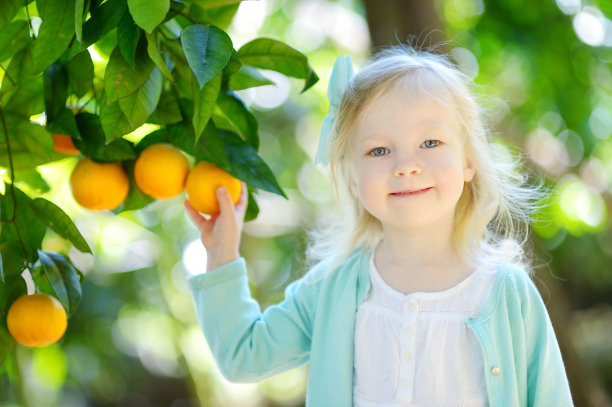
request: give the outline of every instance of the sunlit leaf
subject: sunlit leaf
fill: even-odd
[[[228,29],[241,3],[236,2],[236,3],[209,9],[204,8],[198,4],[192,4],[190,10],[190,18],[197,23],[210,24],[220,28],[224,30]]]
[[[227,64],[230,58],[233,49],[231,40],[228,35],[217,27],[196,24],[186,27],[181,34],[181,43],[187,61],[201,88],[210,80],[219,74]]]
[[[92,44],[96,42],[106,34],[118,26],[123,16],[127,11],[127,4],[125,0],[108,0],[91,10],[91,16],[83,25],[82,42],[72,47],[71,51],[73,55],[86,49]]]
[[[229,164],[227,154],[221,134],[215,127],[211,120],[209,121],[200,138],[196,144],[195,140],[194,131],[191,123],[183,122],[171,125],[151,133],[141,140],[137,146],[137,150],[141,151],[148,146],[153,144],[165,142],[173,145],[199,160],[210,162],[226,170],[229,170]]]
[[[0,31],[0,61],[4,61],[15,54],[20,50],[27,45],[30,40],[29,29],[27,21],[17,20],[9,24],[4,30]],[[4,8],[4,3],[2,5]]]
[[[94,76],[94,65],[91,56],[87,50],[86,50],[76,54],[66,62],[65,67],[67,71],[68,79],[68,90],[70,94],[75,94],[78,98],[82,97],[91,89]]]
[[[53,203],[43,198],[38,197],[31,202],[30,206],[35,214],[50,228],[56,232],[60,236],[68,240],[73,244],[75,248],[82,252],[91,253],[91,250],[83,237],[71,219],[63,210]]]
[[[229,80],[229,88],[235,91],[255,87],[266,85],[273,85],[274,83],[262,75],[257,69],[247,66],[242,66],[239,71],[232,75]]]
[[[118,207],[117,213],[136,210],[143,208],[150,203],[155,200],[143,192],[138,187],[135,181],[134,174],[134,168],[135,160],[131,160],[125,163],[125,168],[127,173],[130,180],[130,188],[127,196],[119,208]]]
[[[153,113],[148,118],[146,122],[156,124],[170,124],[177,123],[183,120],[176,97],[173,92],[166,91],[162,91],[159,103]]]
[[[42,20],[37,39],[34,43],[32,52],[34,63],[33,73],[37,73],[42,71],[55,61],[65,51],[73,37],[75,32],[75,0],[37,0],[37,9]]]
[[[5,119],[11,146],[13,165],[15,169],[19,169],[32,168],[38,165],[46,163],[50,160],[53,147],[53,140],[51,136],[42,126],[30,122],[27,118],[11,115],[4,112]],[[8,152],[5,135],[2,127],[0,127],[0,160],[0,166],[9,167]]]
[[[9,250],[26,261],[32,263],[37,260],[37,251],[41,246],[44,235],[46,231],[46,226],[36,215],[30,208],[31,199],[23,192],[19,188],[15,187],[5,195],[0,195],[0,215],[3,222],[2,230],[0,232],[0,240],[3,244],[3,255],[5,273],[10,272],[20,272],[20,269],[15,269],[7,270],[7,262],[4,253],[4,249]],[[16,207],[13,203],[13,193],[16,203]],[[5,244],[13,242],[13,246]],[[24,264],[23,260],[16,262]],[[15,249],[11,251],[11,246]],[[24,267],[18,267],[22,270]]]
[[[214,8],[218,8],[221,7],[234,5],[238,3],[242,0],[194,0],[193,2],[199,6],[206,10]]]
[[[157,40],[157,33],[150,34],[146,32],[147,44],[147,49],[149,56],[160,70],[164,76],[168,78],[171,82],[175,82],[165,60],[160,52]]]
[[[302,92],[308,89],[318,81],[318,77],[308,63],[307,57],[299,51],[280,41],[268,38],[258,38],[244,45],[238,50],[238,55],[243,64],[263,69],[273,70],[288,76],[306,80]]]
[[[218,99],[215,108],[215,124],[220,128],[233,131],[239,134],[256,150],[259,148],[259,142],[258,125],[257,120],[240,99],[233,95],[229,94],[221,94]]]
[[[82,40],[82,28],[83,22],[84,4],[85,0],[75,0],[74,16],[75,26],[75,30],[76,40],[81,43]]]
[[[252,186],[270,192],[275,193],[286,198],[286,196],[269,167],[251,146],[235,133],[228,131],[220,131],[222,135],[230,163],[230,168],[229,173],[235,177],[240,179]]]
[[[75,116],[78,128],[83,140],[74,140],[75,147],[79,149],[82,154],[100,162],[110,162],[135,158],[135,154],[131,143],[124,139],[120,138],[111,142],[106,145],[106,137],[98,116],[90,113],[80,113]],[[119,108],[117,104],[116,109],[122,114]]]
[[[82,291],[78,273],[72,264],[64,257],[56,253],[39,251],[38,254],[43,270],[57,297],[66,310],[69,317],[74,313],[81,299]]]
[[[245,214],[244,221],[247,222],[256,219],[259,213],[259,207],[256,202],[254,194],[249,190],[248,193],[248,203],[247,208]]]
[[[23,0],[2,0],[2,13],[0,13],[0,32],[3,32],[12,20],[15,15],[16,15],[19,8],[23,6]]]
[[[136,127],[132,126],[130,122],[122,111],[118,100],[110,104],[106,104],[103,98],[103,104],[100,110],[100,123],[104,131],[106,139],[106,142],[110,142],[119,139],[124,135],[129,133],[136,129]]]
[[[131,94],[141,87],[144,82],[148,79],[155,65],[149,57],[145,47],[140,45],[137,49],[135,57],[135,68],[133,69],[127,61],[123,57],[118,46],[113,50],[106,68],[104,80],[104,87],[106,92],[105,99],[105,104],[109,105],[115,101]]]
[[[37,168],[31,168],[24,171],[15,171],[15,183],[18,184],[22,183],[27,185],[32,190],[39,194],[49,192],[51,188],[40,172]]]
[[[117,42],[122,55],[131,68],[136,69],[135,64],[135,55],[140,36],[141,30],[134,22],[130,13],[125,13],[117,29]]]
[[[158,25],[163,21],[170,8],[170,0],[128,0],[128,4],[129,10],[136,24],[149,33],[151,33],[155,28]]]
[[[135,92],[125,98],[118,100],[118,104],[132,128],[136,128],[142,125],[148,117],[155,109],[159,101],[162,89],[162,76],[159,69],[156,66],[151,72],[149,79]]]
[[[14,346],[15,341],[10,334],[3,324],[0,327],[0,365],[2,364],[8,355],[12,350]]]
[[[193,91],[194,95],[194,105],[193,126],[195,130],[195,142],[197,143],[200,137],[212,115],[216,100],[218,98],[221,86],[221,75],[219,75],[207,82],[205,86],[200,89],[196,82],[194,81]]]

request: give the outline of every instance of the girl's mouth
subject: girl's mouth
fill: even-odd
[[[417,195],[422,194],[434,188],[432,187],[423,188],[423,189],[408,191],[402,191],[390,193],[389,195],[392,196],[400,197],[405,196],[413,196]]]

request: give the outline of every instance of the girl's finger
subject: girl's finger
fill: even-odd
[[[208,227],[209,221],[203,216],[192,206],[188,200],[184,200],[184,207],[185,207],[188,214],[192,220],[196,225],[201,230],[207,227]]]
[[[233,213],[233,203],[231,198],[227,190],[224,186],[220,186],[216,192],[219,205],[220,209],[220,217],[223,218],[232,213]]]

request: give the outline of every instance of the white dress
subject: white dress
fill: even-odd
[[[491,291],[496,273],[496,268],[482,266],[454,287],[440,292],[420,292],[404,294],[390,287],[381,277],[375,267],[372,256],[370,263],[370,276],[372,284],[370,295],[357,309],[355,332],[353,396],[355,407],[391,406],[448,407],[483,407],[488,405],[482,353],[476,338],[464,321],[476,315],[486,301]]]

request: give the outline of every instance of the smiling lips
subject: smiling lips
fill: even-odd
[[[425,188],[416,190],[412,190],[395,192],[388,194],[391,196],[399,197],[406,196],[413,196],[422,194],[434,188],[432,187],[429,187]]]

